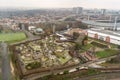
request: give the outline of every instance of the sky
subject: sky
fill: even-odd
[[[18,7],[33,8],[67,8],[76,7],[80,6],[78,7],[91,8],[99,8],[114,9],[120,9],[120,0],[0,0],[0,7]]]

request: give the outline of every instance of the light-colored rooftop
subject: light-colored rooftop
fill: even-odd
[[[114,27],[114,23],[105,23],[99,22],[92,20],[87,21],[89,20],[82,20],[83,23],[96,26],[107,27]],[[117,27],[120,27],[120,23],[117,23]]]
[[[37,28],[36,31],[39,32],[43,32],[43,29],[41,28]]]
[[[97,33],[102,36],[111,36],[109,37],[115,39],[120,40],[120,32],[118,31],[119,32],[115,31],[103,30],[88,30],[89,33],[93,33],[93,34]]]

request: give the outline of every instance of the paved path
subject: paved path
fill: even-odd
[[[33,39],[37,37],[33,35],[33,34],[26,30],[23,30],[23,31],[28,37],[28,39]]]
[[[74,80],[120,80],[120,72],[116,73],[105,73],[97,75],[90,76],[81,78],[73,79]]]
[[[9,61],[10,63],[8,56],[8,51],[7,44],[5,43],[1,43],[2,52],[1,50],[2,54],[2,80],[10,80],[10,74],[11,76],[10,71],[10,65]]]

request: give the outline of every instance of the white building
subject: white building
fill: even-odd
[[[108,42],[108,43],[112,43],[118,45],[120,45],[120,33],[112,31],[104,30],[89,30],[87,31],[88,33],[88,37],[89,37],[102,40]]]
[[[117,23],[117,17],[115,17],[115,23],[105,23],[97,21],[89,20],[91,21],[87,20],[89,21],[83,21],[85,20],[81,21],[86,24],[90,27],[93,27],[93,29],[89,29],[87,32],[89,37],[96,38],[94,39],[99,39],[105,41],[109,43],[114,43],[112,44],[120,45],[120,23]],[[103,21],[105,20],[100,20]],[[112,30],[114,31],[111,31]]]
[[[29,26],[28,29],[30,31],[36,28],[35,26]]]

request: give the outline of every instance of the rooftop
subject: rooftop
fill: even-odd
[[[114,23],[107,23],[99,22],[92,20],[87,21],[89,20],[82,20],[83,23],[96,26],[107,27],[114,27]],[[120,27],[120,23],[117,23],[117,27]]]
[[[110,37],[115,39],[120,40],[120,31],[116,31],[104,30],[99,30],[101,29],[97,30],[91,30],[93,29],[89,30],[88,31],[88,32],[93,33],[99,33],[99,35],[104,36],[110,36]]]
[[[41,28],[37,28],[36,31],[39,32],[43,32],[43,29]]]

